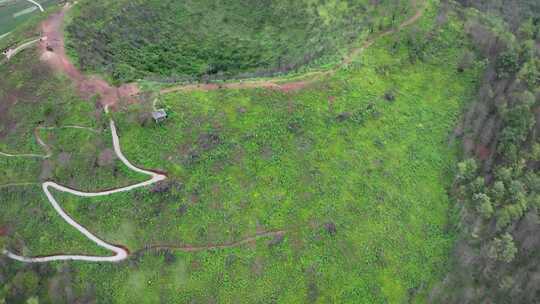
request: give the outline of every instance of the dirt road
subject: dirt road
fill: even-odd
[[[57,13],[53,14],[45,21],[41,24],[42,33],[47,39],[41,42],[39,46],[42,61],[45,62],[56,71],[63,73],[69,77],[75,84],[80,94],[83,98],[89,98],[95,95],[99,95],[102,105],[114,105],[121,99],[131,99],[140,92],[136,84],[127,84],[118,88],[110,85],[104,80],[97,76],[87,76],[77,69],[69,59],[66,53],[62,27],[65,14],[71,6],[66,5]]]
[[[42,6],[37,2],[33,0],[26,0],[36,6],[41,12],[44,12],[44,10]]]
[[[73,125],[74,126],[50,127],[38,127],[34,129],[34,136],[38,144],[42,147],[46,154],[13,154],[0,151],[0,156],[8,157],[27,158],[37,158],[46,159],[52,157],[52,150],[50,146],[45,143],[39,135],[39,130],[43,130],[66,129],[79,129],[88,131],[96,133],[100,133],[99,132],[91,128],[81,126],[77,126]]]
[[[38,38],[22,44],[13,49],[10,49],[6,51],[5,55],[8,61],[10,59],[18,53],[23,50],[27,48],[28,48],[34,44],[39,42],[40,40],[40,38]]]
[[[152,177],[147,181],[124,187],[100,192],[85,192],[72,189],[50,181],[42,184],[42,188],[49,202],[62,219],[97,245],[114,253],[112,256],[70,255],[55,255],[39,257],[26,257],[4,249],[3,253],[10,258],[21,262],[30,263],[41,263],[70,260],[75,261],[100,262],[119,262],[128,258],[130,252],[125,247],[118,245],[112,245],[98,237],[76,221],[68,214],[64,211],[58,202],[54,197],[50,190],[52,189],[84,198],[108,196],[118,193],[127,192],[135,189],[152,185],[166,179],[166,175],[139,168],[129,162],[122,152],[116,126],[112,118],[109,123],[115,153],[122,163],[131,170],[138,173]],[[251,237],[237,242],[220,245],[210,245],[199,247],[190,246],[180,247],[185,251],[199,251],[209,249],[221,249],[239,246],[253,241],[259,238],[285,233],[282,231],[276,232],[263,232]],[[51,150],[39,137],[36,130],[36,137],[39,143],[47,151],[47,155],[12,154],[0,153],[1,156],[16,157],[30,157],[47,158],[51,156]],[[95,131],[85,127],[76,126],[65,126],[68,127],[88,130]],[[105,106],[105,111],[108,112],[108,106]],[[23,184],[10,184],[13,186]],[[52,129],[43,127],[43,129]]]

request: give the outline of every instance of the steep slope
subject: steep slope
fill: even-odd
[[[455,184],[454,196],[460,204],[460,223],[461,239],[455,248],[453,269],[443,283],[433,291],[432,303],[538,303],[540,299],[540,271],[538,264],[540,237],[540,219],[538,213],[540,206],[540,176],[539,172],[540,150],[539,138],[540,124],[539,108],[540,100],[540,7],[537,1],[503,1],[499,2],[471,0],[463,3],[483,10],[489,14],[482,14],[475,10],[467,9],[462,10],[470,36],[476,43],[478,53],[485,58],[486,70],[476,100],[467,111],[455,135],[463,138],[464,160],[460,165]]]

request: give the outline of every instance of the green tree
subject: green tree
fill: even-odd
[[[473,159],[468,159],[459,163],[458,164],[458,170],[456,179],[459,183],[464,184],[470,181],[475,177],[477,173],[478,167],[475,160]]]
[[[534,143],[531,149],[530,155],[529,158],[534,161],[540,161],[540,143],[536,142],[537,143]]]
[[[28,299],[27,298],[26,304],[39,304],[39,299],[36,297],[32,297]]]
[[[535,123],[535,119],[533,113],[531,112],[531,108],[534,103],[534,95],[529,92],[525,92],[520,95],[517,101],[517,105],[510,108],[503,109],[501,113],[505,126],[501,134],[500,143],[501,152],[508,153],[512,145],[519,146],[526,139],[529,132]]]
[[[512,168],[506,167],[501,167],[497,169],[495,174],[498,180],[499,180],[506,184],[510,183],[512,180],[514,175],[513,172]]]
[[[517,180],[515,180],[510,183],[509,189],[509,193],[511,197],[513,203],[514,203],[518,204],[523,202],[526,198],[526,193],[524,185],[521,181]]]
[[[504,228],[515,221],[521,218],[527,209],[527,200],[517,203],[505,206],[498,211],[496,218],[497,218],[496,225],[497,230],[500,230]]]
[[[517,252],[518,251],[514,243],[514,239],[513,238],[509,233],[505,233],[501,238],[502,244],[501,256],[502,260],[508,263],[510,263],[514,259]]]
[[[495,181],[493,185],[490,190],[491,196],[492,197],[494,201],[494,205],[496,206],[500,205],[503,200],[504,200],[506,192],[505,184],[501,181]]]
[[[478,193],[473,196],[473,200],[476,206],[476,209],[480,214],[483,218],[487,219],[491,218],[494,212],[494,211],[490,197],[487,194],[483,193]]]
[[[520,67],[519,62],[519,58],[518,53],[514,50],[508,50],[500,55],[497,59],[496,66],[497,74],[499,78],[506,78],[518,72]]]
[[[473,180],[469,185],[470,193],[472,194],[481,193],[485,192],[485,181],[484,177],[480,176],[479,176]]]
[[[512,222],[512,218],[509,210],[507,209],[509,208],[502,208],[497,212],[496,219],[496,229],[499,230],[507,226]]]
[[[526,83],[530,88],[533,88],[540,84],[540,60],[536,59],[532,59],[526,62],[525,62],[518,75],[519,79]]]
[[[498,261],[502,261],[508,263],[513,261],[518,251],[514,243],[514,238],[508,233],[506,233],[501,236],[493,239],[488,246],[487,255],[490,259]]]
[[[528,20],[521,25],[518,31],[519,37],[525,40],[535,39],[536,30],[535,25],[532,18],[529,18]]]

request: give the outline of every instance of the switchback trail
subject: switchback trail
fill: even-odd
[[[30,263],[40,263],[71,260],[93,262],[119,262],[127,259],[129,255],[129,251],[122,246],[110,244],[98,237],[76,221],[69,215],[65,212],[53,195],[50,190],[51,189],[85,198],[107,196],[117,193],[126,192],[139,188],[148,186],[166,179],[166,175],[142,169],[137,167],[130,163],[122,153],[115,123],[111,118],[109,122],[114,150],[117,156],[129,169],[138,173],[152,177],[147,181],[120,188],[99,192],[84,192],[72,189],[50,181],[42,184],[42,188],[48,200],[57,213],[71,226],[87,237],[97,245],[114,253],[113,256],[68,255],[55,255],[40,257],[28,257],[22,256],[4,249],[3,253],[10,258],[21,262]],[[199,251],[207,249],[223,249],[242,245],[253,241],[259,238],[266,237],[280,233],[285,233],[284,232],[266,232],[260,233],[254,236],[237,242],[220,245],[212,245],[197,247],[188,246],[184,247],[184,251]],[[46,158],[51,156],[50,148],[37,137],[41,145],[48,151],[46,155],[30,155],[26,154],[16,155],[2,153],[2,155],[12,157],[35,157]],[[2,187],[29,185],[30,183],[3,185]],[[89,128],[76,126],[70,126],[76,128],[85,129]],[[104,110],[108,113],[107,105]]]
[[[127,258],[129,254],[128,250],[123,247],[110,244],[101,239],[92,233],[73,219],[63,210],[50,191],[50,188],[81,197],[96,197],[105,196],[117,193],[130,191],[134,189],[150,185],[166,179],[165,175],[141,169],[131,164],[125,157],[122,152],[114,121],[110,119],[110,126],[114,150],[118,158],[130,169],[135,172],[151,176],[150,180],[125,187],[101,192],[84,192],[68,188],[53,182],[46,182],[42,184],[42,189],[55,210],[66,222],[96,244],[101,247],[110,251],[114,252],[114,255],[105,257],[101,256],[73,255],[55,255],[43,257],[25,257],[6,250],[2,252],[10,258],[21,262],[32,263],[39,263],[57,261],[73,260],[95,262],[118,262]],[[108,113],[108,107],[104,108]]]
[[[42,6],[36,1],[32,0],[26,0],[36,6],[41,12],[44,12],[44,10]]]

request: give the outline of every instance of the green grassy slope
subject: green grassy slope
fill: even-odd
[[[81,287],[90,282],[96,286],[98,298],[117,303],[191,302],[252,303],[262,302],[295,303],[399,303],[411,298],[420,301],[432,282],[443,274],[454,235],[447,231],[450,203],[445,189],[450,186],[455,150],[446,142],[462,106],[474,89],[477,71],[457,72],[457,65],[468,45],[457,45],[455,41],[466,41],[457,22],[450,22],[442,28],[433,28],[434,13],[431,9],[417,29],[380,41],[360,57],[352,67],[302,92],[288,94],[267,90],[254,90],[183,93],[164,96],[161,102],[169,111],[170,119],[162,126],[140,125],[140,119],[149,109],[143,105],[134,105],[116,114],[123,146],[129,159],[146,167],[167,169],[173,182],[168,192],[152,193],[144,189],[103,199],[89,200],[60,195],[60,199],[76,218],[111,241],[126,244],[133,250],[157,243],[205,245],[240,240],[262,230],[288,230],[283,240],[260,239],[256,244],[230,249],[197,253],[149,253],[135,256],[125,265],[77,265]],[[420,48],[425,60],[411,63],[415,56],[410,47],[411,35],[419,35],[424,43]],[[382,97],[391,90],[396,97],[392,103]],[[337,226],[335,235],[324,226],[329,222]],[[435,33],[426,42],[426,30]]]
[[[102,153],[107,149],[112,150],[112,141],[107,119],[102,109],[96,108],[94,102],[84,100],[77,96],[68,80],[62,76],[54,73],[40,61],[36,49],[30,49],[19,54],[10,61],[0,66],[0,73],[9,77],[0,78],[0,95],[3,101],[0,107],[0,151],[11,154],[46,154],[45,149],[38,144],[35,134],[37,127],[54,128],[37,130],[38,135],[51,148],[52,156],[47,160],[37,159],[0,157],[0,163],[7,174],[0,175],[0,184],[23,182],[37,182],[45,180],[53,180],[78,189],[92,190],[126,184],[144,177],[134,174],[122,165],[116,158],[109,159]],[[84,130],[64,128],[73,125],[91,128],[94,132]]]

